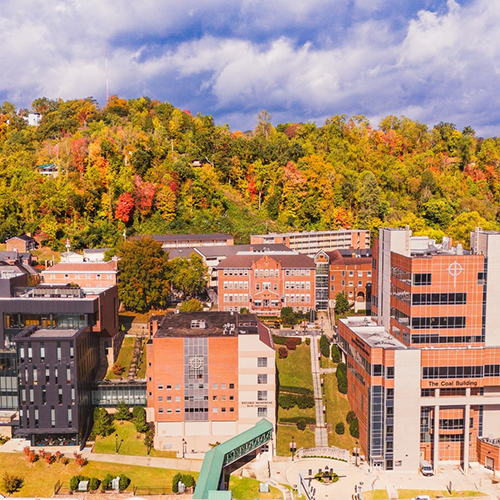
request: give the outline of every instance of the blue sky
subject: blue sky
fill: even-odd
[[[211,114],[218,124],[228,123],[232,129],[248,130],[255,126],[257,113],[264,108],[271,113],[273,123],[315,121],[319,126],[330,116],[337,114],[366,115],[375,127],[381,119],[390,114],[407,116],[432,126],[441,121],[454,122],[460,129],[470,124],[480,136],[498,136],[500,123],[500,2],[493,0],[211,0],[140,0],[2,0],[0,12],[0,98],[26,108],[37,97],[70,99],[91,96],[105,104],[105,46],[108,50],[110,93],[129,98],[144,95],[170,103],[194,113]]]

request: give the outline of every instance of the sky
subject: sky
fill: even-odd
[[[328,117],[338,114],[365,115],[375,127],[387,115],[405,116],[432,126],[442,121],[454,123],[460,130],[469,125],[481,136],[500,136],[500,1],[494,0],[86,0],[0,0],[0,99],[29,109],[34,99],[40,97],[71,99],[93,96],[103,106],[106,101],[106,48],[108,56],[109,94],[127,98],[148,96],[197,113],[212,115],[217,124],[229,124],[232,130],[249,130],[255,127],[259,110],[268,109],[274,124],[290,122],[314,122],[320,127]]]

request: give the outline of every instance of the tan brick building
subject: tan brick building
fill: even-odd
[[[83,262],[77,263],[61,262],[43,271],[41,275],[43,282],[49,284],[59,284],[74,283],[85,289],[102,289],[117,285],[118,281],[117,261],[110,261],[108,262]]]

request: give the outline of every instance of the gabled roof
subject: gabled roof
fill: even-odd
[[[43,274],[55,273],[74,272],[79,272],[83,273],[88,272],[97,272],[116,273],[117,271],[115,264],[112,260],[108,262],[79,262],[75,263],[63,262],[58,263],[51,267],[43,271]]]
[[[29,236],[25,235],[19,235],[21,236],[16,236],[8,239],[6,240],[7,242],[12,240],[19,239],[26,242],[34,242],[35,240],[35,239]]]
[[[237,268],[251,268],[253,263],[264,258],[268,258],[281,263],[281,267],[285,269],[289,268],[314,269],[315,265],[313,259],[303,254],[296,254],[289,252],[285,252],[281,253],[274,253],[273,255],[269,255],[257,253],[253,254],[236,255],[230,256],[221,262],[216,267],[216,269]]]

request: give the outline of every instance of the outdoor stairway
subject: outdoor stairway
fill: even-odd
[[[315,447],[328,447],[328,439],[323,410],[323,405],[322,390],[320,378],[319,355],[318,342],[316,336],[312,334],[311,339],[311,364],[314,392],[316,418],[315,441]]]

